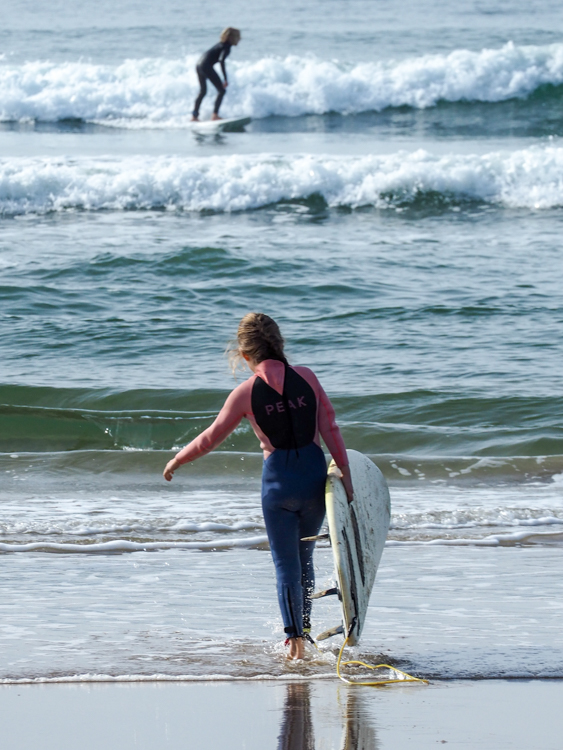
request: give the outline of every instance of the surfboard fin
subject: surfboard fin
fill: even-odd
[[[329,539],[329,533],[325,533],[317,535],[308,537],[301,538],[300,542],[301,541],[307,541],[305,542],[313,541],[317,541],[327,539]]]
[[[341,598],[339,589],[337,587],[333,587],[322,591],[317,592],[311,595],[310,599],[319,599],[328,596],[333,595],[337,595],[339,599]]]
[[[324,632],[317,636],[316,640],[318,641],[327,639],[338,634],[343,634],[344,630],[342,625],[338,625]]]

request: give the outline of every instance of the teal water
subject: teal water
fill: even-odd
[[[237,216],[183,216],[138,212],[124,216],[87,214],[5,221],[1,279],[5,330],[1,345],[5,383],[60,386],[63,371],[65,385],[109,387],[229,387],[232,379],[221,357],[241,315],[248,309],[265,308],[282,324],[292,358],[315,367],[331,392],[339,394],[442,388],[464,392],[481,391],[488,396],[511,395],[542,396],[558,395],[561,340],[558,334],[563,305],[558,275],[559,249],[556,242],[560,216],[489,210],[390,212],[386,211],[332,212],[293,204]]]
[[[4,449],[141,448],[172,449],[207,425],[234,383],[223,353],[241,315],[248,309],[265,309],[281,323],[293,361],[311,365],[335,400],[346,437],[355,448],[372,453],[527,456],[562,455],[560,382],[562,297],[556,269],[559,252],[543,216],[475,209],[466,212],[432,211],[335,213],[303,206],[279,206],[243,216],[127,215],[117,221],[112,215],[14,220],[3,240],[12,251],[1,272],[6,331],[2,340],[4,381],[0,409]],[[238,435],[228,444],[239,450],[254,450],[251,433]],[[559,217],[548,218],[553,232]]]

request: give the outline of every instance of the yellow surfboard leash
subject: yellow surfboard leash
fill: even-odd
[[[343,651],[348,642],[348,636],[342,644],[338,657],[336,669],[338,677],[346,684],[375,687],[395,683],[416,682],[420,682],[424,684],[430,684],[427,680],[421,678],[417,678],[392,666],[386,664],[370,665],[364,662],[357,660],[342,661]],[[341,674],[340,667],[348,665],[359,665],[371,670],[376,670],[385,668],[401,675],[401,678],[372,681],[366,681],[352,680],[346,677]]]
[[[364,662],[357,660],[342,661],[343,653],[356,622],[355,617],[342,644],[339,653],[336,668],[337,675],[339,679],[348,684],[353,685],[375,687],[396,683],[417,682],[429,685],[429,681],[421,678],[417,678],[397,668],[387,664],[370,665]],[[370,670],[387,669],[402,676],[399,678],[371,681],[352,680],[342,675],[340,667],[348,665],[359,665]],[[309,639],[319,651],[320,650],[315,641],[309,635]]]

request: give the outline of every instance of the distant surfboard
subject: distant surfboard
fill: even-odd
[[[348,645],[357,644],[364,625],[370,596],[387,535],[390,519],[390,498],[387,483],[381,472],[374,463],[360,452],[347,450],[354,491],[354,501],[349,505],[341,479],[337,475],[337,468],[333,461],[330,466],[326,489],[326,510],[338,588],[316,593],[312,598],[319,598],[332,594],[338,595],[341,602],[343,619],[342,624],[320,634],[316,639],[321,640],[343,632],[348,637]]]
[[[224,132],[238,132],[243,131],[245,126],[251,122],[251,117],[245,117],[241,118],[236,118],[216,120],[200,121],[190,123],[192,131],[201,135],[212,135]]]

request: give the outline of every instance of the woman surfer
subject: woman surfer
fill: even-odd
[[[230,53],[231,47],[238,45],[241,35],[239,29],[228,27],[220,34],[220,42],[204,53],[198,62],[196,68],[200,86],[200,91],[195,101],[192,117],[192,121],[198,122],[201,103],[207,92],[207,80],[208,78],[218,91],[211,120],[220,120],[218,112],[228,84],[225,61]],[[219,62],[220,63],[224,81],[223,83],[213,66]]]
[[[284,353],[284,340],[275,321],[263,313],[248,313],[241,321],[238,328],[236,347],[232,352],[235,360],[244,359],[253,375],[231,392],[214,423],[178,453],[165,467],[164,478],[169,481],[180,466],[210,452],[235,430],[243,417],[247,418],[260,441],[264,454],[262,481],[262,505],[268,537],[276,571],[278,598],[291,659],[304,658],[304,637],[310,629],[311,597],[314,585],[313,553],[316,542],[301,542],[301,538],[317,535],[324,520],[325,504],[326,460],[319,443],[322,437],[340,470],[349,502],[354,496],[345,446],[335,419],[334,409],[314,373],[308,368],[289,365]]]

